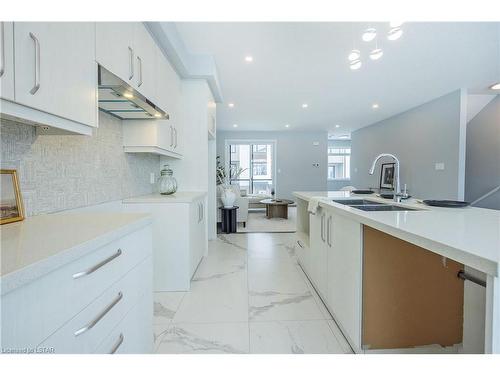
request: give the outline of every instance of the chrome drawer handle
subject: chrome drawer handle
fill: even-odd
[[[0,77],[2,77],[5,71],[5,35],[4,37],[5,29],[4,22],[0,22],[0,44],[1,42],[0,52],[1,56],[0,57]]]
[[[142,65],[142,60],[138,55],[137,58],[139,65],[139,78],[138,87],[140,87],[143,83]]]
[[[123,297],[123,296],[122,292],[119,292],[117,297],[95,318],[88,324],[85,326],[79,329],[75,332],[74,333],[75,336],[78,336],[91,329],[113,308]]]
[[[123,342],[124,340],[124,336],[121,332],[117,341],[113,346],[111,350],[110,349],[109,354],[115,354],[116,352],[119,348]]]
[[[29,35],[34,42],[35,48],[35,80],[34,85],[30,91],[30,94],[34,95],[39,89],[40,87],[40,44],[38,39],[34,34],[30,32]]]
[[[131,80],[134,76],[134,53],[133,49],[130,46],[128,47],[129,51],[129,80]]]
[[[302,248],[304,248],[304,247],[299,240],[297,240],[297,244]]]
[[[73,275],[73,279],[77,279],[90,274],[94,272],[111,261],[116,258],[122,254],[122,250],[118,249],[116,253],[97,264],[87,270],[76,273]]]

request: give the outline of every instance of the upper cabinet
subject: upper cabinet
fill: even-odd
[[[124,81],[133,86],[137,78],[135,57],[134,44],[134,36],[136,24],[131,22],[96,22],[96,61],[112,73],[119,77]]]
[[[23,105],[46,112],[90,126],[97,126],[97,103],[96,99],[97,69],[95,62],[95,23],[54,23],[50,22],[28,23],[21,22],[14,25],[15,63],[15,101]]]
[[[147,98],[156,104],[156,82],[155,78],[156,66],[156,44],[142,23],[122,22],[98,22],[96,25],[96,61],[102,66],[120,78]]]
[[[6,98],[4,99],[14,100],[14,69],[13,26],[13,22],[0,22],[0,98]]]

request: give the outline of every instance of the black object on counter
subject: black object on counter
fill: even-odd
[[[440,207],[445,207],[456,208],[469,206],[471,204],[468,202],[463,201],[445,200],[423,200],[423,201],[426,205]]]
[[[236,233],[237,231],[237,212],[238,206],[234,206],[229,208],[224,207],[220,207],[221,211],[221,228],[222,232],[227,233]]]
[[[352,190],[352,193],[357,194],[372,194],[375,193],[371,190]]]

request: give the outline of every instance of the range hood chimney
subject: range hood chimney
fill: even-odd
[[[169,119],[169,115],[124,81],[101,66],[98,67],[98,105],[99,109],[114,116],[123,120],[164,119]]]

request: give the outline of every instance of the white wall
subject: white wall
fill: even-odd
[[[380,163],[377,167],[376,172],[372,177],[368,172],[372,162],[378,154],[387,152],[395,154],[401,162],[401,184],[408,184],[409,193],[415,197],[426,199],[461,199],[464,184],[465,138],[463,112],[463,93],[459,90],[367,127],[358,130],[352,133],[351,183],[358,188],[379,188],[380,168]],[[444,163],[445,170],[435,170],[435,163]],[[380,162],[390,162],[390,160]]]

